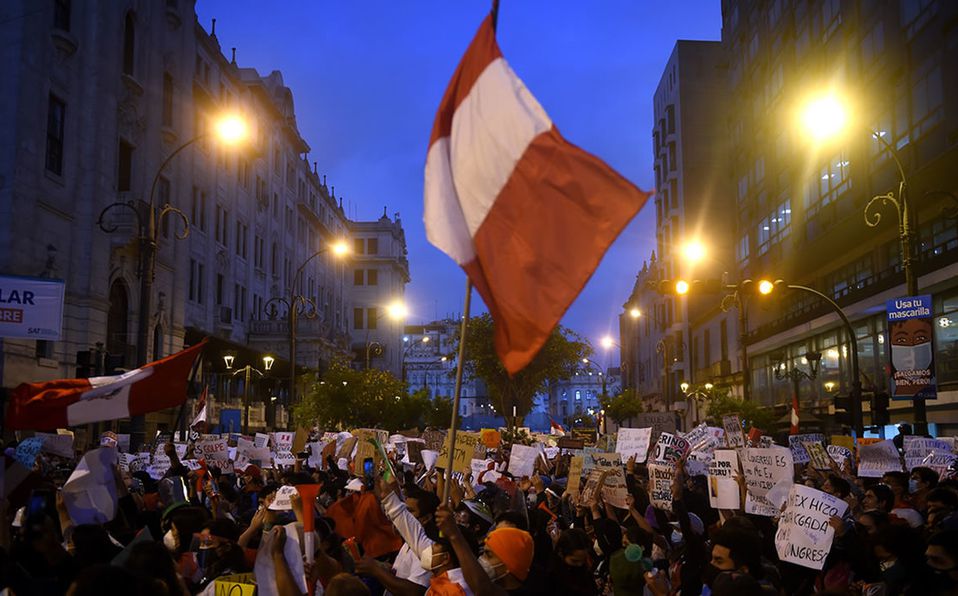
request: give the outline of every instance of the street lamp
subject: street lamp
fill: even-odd
[[[811,381],[817,378],[819,364],[822,356],[820,352],[808,351],[803,358],[809,365],[809,370],[806,371],[796,366],[789,366],[783,353],[774,354],[771,356],[773,364],[774,375],[777,380],[791,380],[793,387],[793,394],[795,402],[798,403],[800,398],[800,384],[802,379],[807,379]]]
[[[884,138],[886,133],[873,130],[847,117],[851,111],[846,107],[847,103],[837,93],[829,91],[807,101],[801,112],[801,123],[804,129],[814,141],[823,142],[836,138],[853,126],[869,133],[892,158],[896,166],[899,177],[898,195],[892,190],[882,195],[873,196],[862,210],[867,227],[877,227],[881,220],[880,207],[890,203],[894,207],[898,220],[898,233],[901,264],[904,271],[907,296],[917,296],[919,292],[918,281],[913,265],[913,242],[912,211],[908,198],[908,186],[904,166],[894,145]],[[927,416],[925,399],[913,398],[916,435],[927,434]],[[860,400],[856,408],[860,416],[861,409]],[[933,190],[925,195],[936,194]]]
[[[118,226],[105,220],[106,214],[114,208],[126,208],[133,212],[137,222],[138,234],[138,274],[140,281],[136,366],[147,364],[150,323],[150,315],[157,246],[157,224],[163,222],[166,217],[177,216],[183,224],[182,232],[174,236],[178,239],[186,239],[190,232],[190,220],[183,211],[168,203],[162,205],[157,213],[156,202],[156,190],[162,174],[167,165],[181,152],[198,141],[214,136],[224,145],[235,146],[244,142],[248,134],[247,123],[237,115],[229,114],[221,117],[215,125],[212,132],[205,132],[193,137],[172,151],[161,163],[152,179],[145,216],[134,201],[112,203],[101,211],[96,223],[104,232],[111,233],[117,230]],[[137,448],[144,440],[145,418],[141,415],[131,417],[131,448]]]
[[[688,425],[690,427],[697,423],[699,411],[698,406],[698,401],[708,401],[712,396],[712,390],[714,386],[712,383],[708,382],[700,386],[691,384],[683,381],[680,385],[680,388],[690,403],[695,405],[695,414],[692,418],[692,424]],[[687,416],[691,411],[691,407],[686,410]],[[685,421],[688,422],[688,416]]]
[[[642,313],[640,309],[636,307],[632,307],[629,311],[629,314],[632,319],[639,319],[642,315]]]
[[[408,309],[404,302],[397,299],[388,304],[385,309],[385,316],[394,321],[398,322],[404,320],[408,315]],[[378,341],[369,342],[369,325],[367,324],[365,342],[365,369],[370,369],[370,363],[371,355],[379,356],[384,353],[384,346]],[[374,320],[378,322],[384,315],[377,314]]]
[[[423,335],[422,337],[411,341],[408,336],[403,336],[403,341],[406,345],[401,356],[401,380],[405,382],[407,377],[406,364],[406,357],[409,351],[418,343],[424,344],[428,344],[430,340],[429,335]]]
[[[305,259],[295,272],[290,285],[288,296],[276,296],[267,301],[262,307],[269,318],[274,319],[278,311],[278,305],[282,304],[286,308],[288,327],[289,359],[290,364],[289,379],[289,404],[296,404],[296,372],[297,324],[298,317],[302,316],[310,320],[318,317],[318,308],[314,301],[310,298],[297,293],[297,288],[301,275],[308,263],[317,257],[328,252],[339,258],[345,257],[349,252],[349,244],[344,240],[339,240],[321,248]]]
[[[235,370],[230,375],[234,377],[242,372],[244,375],[244,385],[243,406],[244,414],[242,426],[242,434],[248,434],[249,424],[250,391],[250,387],[252,380],[252,373],[256,373],[261,379],[266,374],[248,364],[242,368]],[[235,353],[231,351],[224,353],[223,357],[227,370],[232,370],[235,360]],[[264,367],[267,372],[271,369],[276,358],[268,354],[262,357]]]

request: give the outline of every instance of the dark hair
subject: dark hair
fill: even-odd
[[[636,544],[642,547],[644,552],[650,556],[653,544],[653,535],[636,526],[626,527],[625,536],[629,543]]]
[[[747,567],[749,574],[758,579],[763,578],[764,572],[761,561],[761,542],[757,532],[752,532],[737,528],[721,527],[712,537],[713,546],[718,545],[728,549],[730,558],[734,561],[736,568]]]
[[[333,576],[326,588],[324,593],[329,596],[365,596],[371,594],[369,588],[358,578],[345,572],[341,572]]]
[[[191,546],[192,540],[194,534],[200,532],[209,517],[208,513],[203,507],[189,506],[185,506],[171,512],[167,519],[168,524],[175,527],[179,540],[179,547],[176,553],[181,553],[189,551]]]
[[[179,581],[176,564],[172,556],[166,548],[159,542],[144,541],[133,546],[125,565],[126,569],[132,573],[141,581],[159,581],[166,585],[169,595],[180,593]]]
[[[912,469],[912,475],[917,475],[920,480],[930,487],[933,488],[937,486],[939,477],[937,472],[930,468],[923,466],[919,466]]]
[[[566,556],[577,550],[584,550],[591,551],[592,544],[588,536],[585,531],[579,528],[571,528],[562,532],[556,542],[555,549],[556,554],[562,557]]]
[[[103,526],[96,524],[82,524],[75,527],[72,539],[74,547],[74,557],[81,568],[99,564],[109,564],[119,550],[110,540],[106,530]]]
[[[908,487],[909,476],[907,473],[898,471],[891,471],[883,473],[882,480],[885,484],[892,485],[892,489],[896,487],[907,493]]]
[[[826,478],[835,492],[835,496],[844,499],[851,493],[851,487],[847,480],[835,474],[831,474]]]
[[[936,487],[929,491],[926,497],[926,503],[933,502],[941,503],[950,509],[954,509],[958,508],[958,494],[946,488]]]
[[[524,515],[516,511],[506,511],[499,514],[495,519],[496,526],[503,521],[515,527],[524,531],[529,531],[529,526],[528,521]]]
[[[228,519],[222,518],[209,521],[203,525],[203,529],[209,530],[211,535],[225,539],[231,542],[237,542],[240,535],[239,529],[236,523]]]
[[[100,564],[84,568],[77,576],[72,584],[74,596],[98,596],[112,593],[119,594],[132,593],[147,594],[155,594],[159,592],[155,587],[150,591],[148,581],[139,586],[136,579],[130,572],[123,568],[104,564]]]
[[[878,501],[880,511],[889,512],[894,508],[895,498],[893,491],[887,484],[876,484],[867,488],[866,492],[871,491],[876,497]]]
[[[414,484],[407,488],[406,493],[407,498],[411,498],[416,499],[421,515],[428,515],[435,514],[440,502],[438,496],[434,493],[423,489]]]
[[[934,534],[928,539],[927,546],[938,546],[944,549],[950,558],[958,562],[958,530],[944,530]]]

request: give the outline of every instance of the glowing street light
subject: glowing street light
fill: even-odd
[[[678,280],[675,284],[675,290],[676,294],[680,295],[684,295],[688,293],[690,287],[688,282],[684,280]]]
[[[768,295],[772,293],[774,289],[774,283],[768,280],[760,280],[758,286],[758,290],[760,294],[764,295]]]
[[[642,314],[640,309],[636,307],[634,307],[630,309],[629,314],[632,319],[636,319],[640,318]]]
[[[615,342],[611,336],[607,335],[600,340],[601,347],[607,350],[611,349],[615,344]]]
[[[822,142],[837,137],[846,129],[848,122],[848,114],[843,101],[835,93],[829,92],[817,96],[806,103],[802,109],[800,116],[801,124],[806,133],[815,141]]]
[[[239,116],[234,114],[229,114],[220,118],[215,124],[214,129],[217,138],[223,142],[231,145],[235,145],[244,142],[247,138],[249,134],[249,128],[247,122]]]
[[[388,316],[395,321],[399,321],[405,319],[408,315],[408,307],[402,302],[398,300],[387,305],[386,310]]]
[[[270,371],[275,361],[274,357],[270,355],[267,355],[263,357],[264,368],[267,372]]]
[[[339,257],[347,255],[350,251],[349,245],[345,241],[341,240],[337,241],[330,246],[330,250],[334,255]]]
[[[703,260],[706,256],[707,250],[703,243],[697,240],[693,240],[683,245],[681,250],[683,258],[689,263],[697,263]]]

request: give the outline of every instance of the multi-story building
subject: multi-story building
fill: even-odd
[[[581,367],[567,379],[555,381],[549,384],[543,396],[545,413],[552,419],[562,424],[574,425],[576,419],[586,415],[596,417],[603,407],[601,401],[604,397],[618,395],[622,390],[622,381],[619,367],[602,370],[592,362]]]
[[[695,382],[708,376],[713,383],[737,384],[729,358],[734,349],[735,317],[717,309],[717,287],[733,255],[723,238],[731,236],[735,221],[731,201],[726,190],[723,86],[728,72],[720,42],[677,41],[654,95],[654,127],[652,131],[656,188],[656,249],[642,267],[619,322],[625,382],[658,409],[668,408],[684,398],[679,388],[682,382]],[[704,247],[707,258],[694,264],[685,258],[683,247],[694,243]],[[694,291],[685,296],[670,294],[679,278],[692,282]],[[710,296],[698,293],[699,288],[712,287]],[[715,280],[714,284],[698,284],[694,281]]]
[[[445,319],[421,325],[406,325],[403,338],[402,364],[403,378],[408,384],[410,391],[415,391],[420,388],[427,390],[432,398],[439,396],[450,398],[454,397],[457,362],[456,346],[461,322],[452,319]],[[492,413],[486,388],[482,381],[464,376],[460,394],[459,416],[463,418]]]
[[[349,232],[354,245],[350,260],[353,277],[351,289],[353,304],[351,337],[356,364],[390,371],[398,377],[401,373],[403,342],[404,296],[405,286],[410,281],[404,232],[398,213],[391,220],[384,209],[382,217],[376,221],[350,223]]]
[[[141,316],[149,317],[146,360],[162,357],[207,336],[212,338],[204,373],[218,399],[227,401],[243,390],[241,379],[227,385],[220,353],[236,351],[235,366],[262,366],[261,356],[268,351],[279,357],[264,386],[257,385],[255,393],[284,394],[289,367],[285,300],[307,305],[300,319],[297,365],[318,368],[331,357],[348,354],[353,295],[347,266],[328,254],[310,258],[333,241],[345,239],[365,226],[348,220],[333,191],[308,158],[310,147],[297,129],[292,93],[277,70],[265,77],[224,57],[214,31],[208,33],[198,24],[190,1],[158,2],[142,0],[81,10],[77,3],[55,2],[45,11],[36,11],[31,3],[18,0],[0,6],[0,62],[7,77],[6,92],[0,95],[0,127],[7,132],[0,151],[0,273],[62,278],[66,286],[62,335],[58,341],[0,340],[0,385],[9,388],[26,381],[74,377],[77,354],[100,342],[128,368],[136,365],[137,324]],[[158,210],[156,265],[150,312],[141,313],[137,222],[146,216],[151,196]],[[219,115],[229,112],[249,122],[249,141],[237,149],[220,145],[210,133]],[[154,425],[168,424],[170,419],[158,414],[147,420]],[[399,221],[389,223],[401,241]]]
[[[958,60],[958,29],[948,26],[958,18],[958,5],[952,2],[777,1],[769,2],[723,0],[722,45],[728,61],[729,141],[727,168],[736,191],[737,236],[723,240],[737,247],[736,261],[739,278],[771,277],[814,288],[836,301],[852,322],[857,338],[861,375],[866,391],[887,389],[886,301],[907,295],[895,208],[870,201],[873,197],[890,193],[899,198],[901,173],[907,177],[907,193],[915,235],[913,271],[917,274],[919,293],[933,295],[935,361],[937,365],[938,400],[928,402],[927,420],[954,427],[958,380],[958,332],[954,324],[958,307],[958,223],[945,209],[955,205],[958,164],[958,87],[948,65]],[[829,392],[850,392],[849,339],[839,319],[824,301],[808,292],[779,290],[749,311],[747,343],[753,400],[783,409],[791,401],[792,385],[773,374],[781,365],[808,370],[803,354],[814,351],[823,354],[817,378],[800,382],[802,405],[827,412]],[[795,127],[797,109],[810,93],[833,92],[850,100],[851,127],[844,138],[817,145]],[[911,401],[892,401],[891,420],[915,420]]]

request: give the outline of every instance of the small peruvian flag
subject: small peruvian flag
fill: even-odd
[[[797,395],[793,395],[792,405],[790,415],[790,424],[791,422],[790,434],[795,435],[799,433],[799,425],[800,421],[798,396]]]

